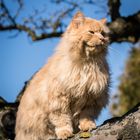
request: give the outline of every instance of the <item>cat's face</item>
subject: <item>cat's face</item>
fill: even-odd
[[[74,47],[76,48],[78,46],[87,56],[91,56],[103,53],[104,52],[107,50],[108,38],[108,33],[109,31],[105,25],[106,20],[104,19],[97,21],[97,20],[85,17],[84,16],[82,13],[78,12],[74,17],[69,27],[68,28],[69,35],[74,39],[72,40],[78,41],[78,45]]]

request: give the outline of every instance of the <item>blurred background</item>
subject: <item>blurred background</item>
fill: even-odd
[[[59,43],[62,33],[64,32],[72,17],[78,10],[82,11],[86,16],[97,19],[107,18],[107,25],[110,29],[111,33],[111,41],[109,47],[109,52],[107,58],[110,66],[112,78],[110,92],[110,104],[102,112],[97,122],[98,126],[105,120],[113,116],[118,116],[123,114],[126,112],[140,101],[140,45],[139,41],[140,37],[140,0],[68,0],[0,0],[0,96],[8,102],[15,102],[17,96],[22,89],[25,82],[29,80],[35,72],[39,70],[47,61],[47,60],[52,54],[56,45]]]

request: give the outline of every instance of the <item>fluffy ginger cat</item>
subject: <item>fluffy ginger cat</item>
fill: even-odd
[[[79,11],[73,18],[71,22],[63,36],[53,56],[51,57],[46,65],[40,69],[30,81],[24,92],[18,109],[16,123],[16,140],[38,140],[61,139],[66,139],[69,137],[71,137],[76,130],[87,131],[96,128],[96,125],[94,121],[99,115],[103,107],[105,107],[108,102],[108,94],[110,79],[109,72],[109,68],[106,59],[108,39],[107,34],[108,30],[105,24],[105,18],[99,21],[86,17]]]

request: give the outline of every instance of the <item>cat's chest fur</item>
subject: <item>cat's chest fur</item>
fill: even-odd
[[[78,67],[76,66],[71,69],[69,69],[69,74],[67,71],[67,76],[65,80],[63,81],[67,81],[65,83],[66,91],[65,89],[65,94],[68,95],[69,100],[71,109],[74,114],[81,110],[84,106],[89,105],[87,104],[94,105],[96,101],[97,100],[98,100],[104,96],[103,94],[106,94],[107,91],[109,86],[109,74],[107,70],[108,65],[104,64],[99,65],[99,64],[95,62],[96,63],[88,63],[82,66],[83,67]]]
[[[82,67],[73,66],[73,68],[66,74],[68,75],[65,80],[66,80],[67,93],[68,92],[72,94],[70,95],[77,98],[78,97],[89,96],[91,93],[91,96],[98,96],[108,87],[109,81],[109,74],[107,70],[107,65],[105,64],[99,64],[95,62],[91,62],[93,63],[88,63],[81,66]],[[68,82],[69,84],[68,86],[67,84]]]

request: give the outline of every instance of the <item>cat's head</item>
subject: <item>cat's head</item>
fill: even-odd
[[[77,12],[75,16],[73,18],[70,24],[67,29],[66,33],[68,37],[72,42],[73,40],[73,44],[75,44],[71,49],[75,51],[79,49],[79,53],[82,53],[83,56],[91,57],[97,55],[99,55],[105,53],[107,49],[107,45],[109,40],[108,39],[108,33],[109,31],[107,27],[106,26],[106,19],[98,20],[92,19],[84,16],[81,12]]]

